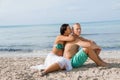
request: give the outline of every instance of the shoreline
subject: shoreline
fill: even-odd
[[[102,51],[100,55],[103,60],[109,63],[109,66],[107,67],[97,67],[95,63],[92,60],[88,59],[83,66],[79,68],[75,68],[72,70],[68,72],[67,72],[64,70],[62,70],[50,73],[47,75],[43,77],[41,77],[40,78],[39,73],[33,73],[31,69],[30,68],[31,66],[40,65],[38,64],[43,64],[46,56],[40,56],[36,54],[27,56],[25,55],[19,56],[11,55],[11,57],[9,56],[1,56],[0,59],[0,80],[120,80],[120,58],[114,55],[113,58],[109,58],[108,56],[116,53],[118,56],[120,53],[120,51]]]
[[[49,55],[50,51],[35,51],[33,52],[0,52],[0,57],[46,57],[48,53]],[[104,51],[101,51],[100,56],[102,58],[115,58],[119,59],[120,57],[120,50],[108,50]]]

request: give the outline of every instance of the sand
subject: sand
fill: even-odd
[[[35,56],[31,57],[25,56],[27,57],[20,57],[16,56],[18,57],[13,56],[15,57],[0,57],[0,80],[120,80],[120,58],[105,58],[104,56],[103,60],[109,63],[109,66],[107,67],[97,67],[93,61],[89,59],[87,61],[83,66],[79,68],[75,68],[71,71],[67,72],[64,70],[62,70],[50,73],[43,77],[41,77],[40,78],[39,73],[33,73],[33,71],[29,68],[32,66],[37,65],[45,63],[44,62],[45,57],[37,57]],[[113,53],[112,51],[111,53]],[[118,53],[120,53],[119,51]]]

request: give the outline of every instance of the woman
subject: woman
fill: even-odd
[[[51,53],[49,53],[45,61],[45,65],[44,63],[45,69],[42,70],[41,75],[42,76],[43,76],[48,73],[51,72],[62,69],[66,69],[68,71],[72,69],[72,67],[70,61],[63,57],[64,46],[66,41],[73,41],[74,39],[74,38],[71,34],[70,36],[71,32],[71,29],[69,25],[70,24],[63,24],[60,29],[60,33],[62,33],[56,37],[53,48]]]

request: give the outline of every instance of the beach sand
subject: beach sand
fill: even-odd
[[[42,64],[43,64],[45,59],[44,55],[43,57],[37,57],[35,56],[31,57],[25,56],[27,57],[17,57],[19,56],[15,57],[16,56],[12,57],[4,57],[6,56],[2,57],[1,55],[0,60],[0,80],[120,80],[120,58],[107,58],[103,57],[103,60],[109,63],[109,66],[107,67],[97,67],[93,61],[89,59],[87,61],[83,66],[79,68],[75,68],[71,71],[67,72],[64,70],[62,70],[50,73],[43,77],[40,77],[38,71],[37,73],[33,73],[33,71],[29,68],[32,66]],[[102,56],[103,54],[104,53],[109,54],[109,53],[113,54],[111,53],[115,54],[114,51],[110,52],[109,51],[107,52],[102,52]],[[117,51],[118,55],[120,52],[118,51]]]

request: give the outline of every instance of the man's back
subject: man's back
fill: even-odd
[[[76,44],[78,40],[76,38],[76,40],[71,42],[67,42],[64,49],[64,57],[68,59],[70,59],[75,55],[79,48],[80,47]]]

